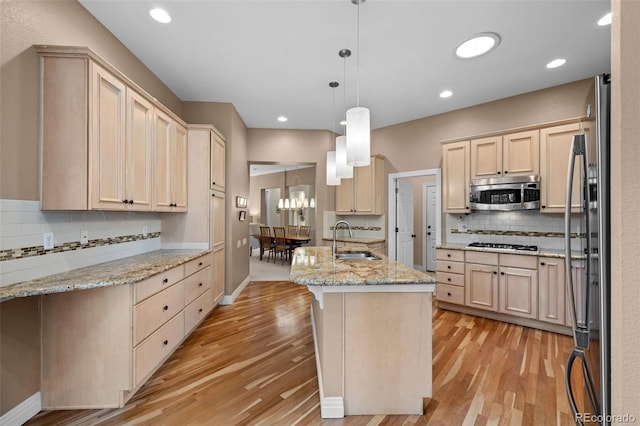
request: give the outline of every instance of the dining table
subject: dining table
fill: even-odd
[[[285,239],[287,243],[291,245],[308,243],[311,239],[311,236],[305,236],[294,234],[285,234]],[[264,238],[270,239],[270,242],[275,242],[275,236],[262,236],[258,234],[254,236],[259,239]],[[260,260],[262,260],[264,252],[264,247],[265,246],[261,245],[260,250]]]

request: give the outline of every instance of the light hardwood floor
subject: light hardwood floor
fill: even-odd
[[[427,425],[499,424],[530,425],[574,424],[568,405],[564,383],[564,364],[573,343],[569,337],[433,308],[433,399],[426,399],[424,416],[355,416],[337,420],[322,420],[320,416],[319,397],[309,310],[310,295],[305,286],[282,282],[251,282],[233,305],[217,308],[122,409],[43,412],[29,421],[27,425],[111,425],[134,424],[170,425]]]

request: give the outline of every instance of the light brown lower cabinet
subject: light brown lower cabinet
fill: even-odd
[[[500,264],[499,271],[499,312],[525,318],[536,319],[538,312],[538,281],[537,258],[532,256],[526,256],[507,254],[499,254],[499,260]]]
[[[566,325],[565,308],[565,303],[566,299],[565,294],[566,290],[565,281],[565,259],[540,257],[538,264],[539,278],[538,282],[539,296],[539,305],[538,320],[561,325]]]
[[[168,357],[214,307],[212,288],[212,254],[208,254],[134,284],[111,286],[42,296],[42,409],[81,409],[122,407],[127,401]]]
[[[464,305],[465,301],[464,281],[465,277],[464,251],[458,250],[437,249],[436,254],[436,278],[437,282],[436,289],[436,295],[437,299],[445,302]]]

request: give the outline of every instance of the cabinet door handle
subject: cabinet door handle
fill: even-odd
[[[169,283],[167,282],[169,281],[168,278],[164,278],[166,279],[163,279],[162,283],[163,281],[163,284]]]
[[[201,307],[198,312],[201,313],[203,312],[203,310]]]
[[[166,345],[164,346],[168,345],[168,340],[164,340],[163,343],[163,345]]]
[[[447,278],[448,281],[451,282],[451,278]]]
[[[545,266],[545,262],[540,262],[541,267],[542,266]]]
[[[203,262],[199,262],[199,266],[202,266],[203,264]]]
[[[214,185],[217,183],[213,182],[211,183]]]
[[[126,200],[125,198],[122,202],[125,204],[129,203],[128,202],[127,198]]]
[[[446,294],[449,296],[451,296],[451,293],[449,292]]]
[[[451,266],[449,265],[446,267],[449,269],[451,269]]]
[[[447,258],[448,256],[450,259],[451,255],[452,254],[447,254]]]
[[[167,311],[169,307],[167,306],[169,305],[165,305],[163,308],[164,311]]]
[[[496,275],[497,275],[497,271],[493,271],[493,274]]]
[[[198,286],[200,287],[204,286],[203,285],[202,281],[201,284],[200,282]]]
[[[505,275],[505,273],[504,272],[500,272],[501,275]]]
[[[508,174],[508,171],[505,170],[504,173],[507,174]]]
[[[498,176],[500,174],[502,173],[499,171],[497,171]],[[506,173],[506,172],[505,171],[505,173]]]
[[[217,195],[213,194],[212,193],[212,197],[215,197]]]
[[[132,204],[135,202],[133,200],[128,200],[130,201],[127,203]]]
[[[544,209],[547,207],[544,205],[540,206]]]

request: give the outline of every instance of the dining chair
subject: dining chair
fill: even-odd
[[[286,234],[289,235],[297,235],[298,233],[298,226],[296,225],[288,225],[287,228]]]
[[[304,225],[299,227],[298,236],[303,237],[310,237],[310,226],[304,226]],[[297,241],[295,244],[296,247],[301,247],[303,243],[303,241]]]
[[[271,228],[267,226],[260,226],[260,260],[262,260],[263,255],[266,250],[269,260],[270,254],[274,253],[275,245],[272,238],[271,233]],[[275,259],[275,253],[274,255],[274,261]]]
[[[275,242],[274,249],[274,264],[278,253],[280,253],[281,259],[281,263],[284,264],[284,260],[289,258],[289,254],[291,250],[291,246],[287,243],[285,235],[285,227],[274,227]]]

